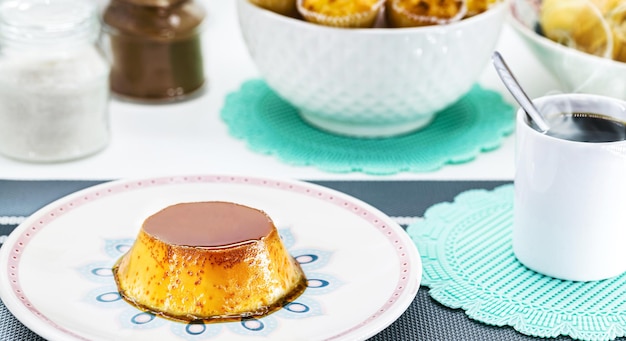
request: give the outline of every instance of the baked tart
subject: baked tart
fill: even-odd
[[[464,0],[387,0],[386,7],[386,14],[388,25],[392,27],[411,27],[446,24],[460,20],[466,15],[467,8]]]
[[[382,8],[385,2],[384,0],[297,0],[297,8],[299,12],[306,21],[322,25],[335,27],[354,28],[368,28],[373,27]]]
[[[296,17],[298,13],[296,7],[296,0],[248,0],[258,6],[269,10],[276,13],[292,17]]]
[[[486,11],[493,5],[499,1],[500,0],[466,0],[467,13],[466,13],[465,17],[469,17],[482,13]]]

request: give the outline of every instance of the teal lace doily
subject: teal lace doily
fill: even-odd
[[[626,274],[602,281],[584,282],[565,281],[545,276],[528,269],[518,262],[512,251],[513,199],[513,185],[504,185],[491,191],[481,190],[472,190],[459,194],[452,203],[440,203],[428,209],[423,220],[411,224],[407,230],[420,251],[423,264],[422,284],[429,287],[430,296],[447,307],[463,309],[470,318],[487,324],[499,326],[511,326],[523,334],[540,337],[555,337],[562,335],[584,340],[611,340],[626,334]]]
[[[300,117],[296,109],[278,96],[260,79],[246,81],[239,90],[228,95],[220,115],[228,126],[231,136],[247,141],[249,148],[256,152],[274,155],[286,163],[301,166],[314,166],[328,172],[361,172],[371,174],[392,174],[405,171],[412,172],[426,172],[436,170],[447,164],[463,163],[472,160],[481,152],[493,150],[500,146],[504,138],[514,130],[514,108],[501,98],[500,94],[475,85],[466,96],[450,107],[439,113],[431,124],[416,132],[396,137],[372,139],[346,137],[328,133],[307,124]]]

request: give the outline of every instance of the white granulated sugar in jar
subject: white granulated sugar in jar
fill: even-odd
[[[13,158],[43,161],[53,161],[63,159],[71,159],[92,153],[104,147],[108,142],[109,137],[108,124],[108,101],[109,97],[108,74],[108,66],[95,49],[87,49],[78,54],[35,62],[15,60],[11,62],[0,63],[0,72],[3,76],[0,81],[0,149]]]
[[[110,66],[96,44],[99,28],[94,8],[87,6],[85,0],[61,0],[50,5],[36,0],[23,0],[33,2],[32,7],[23,7],[35,13],[34,17],[46,15],[46,11],[59,11],[67,14],[66,22],[50,20],[48,26],[67,29],[54,31],[46,27],[46,23],[37,22],[37,26],[28,26],[31,18],[19,8],[12,8],[7,4],[0,5],[0,29],[8,27],[13,28],[0,33],[0,124],[0,152],[9,157],[21,160],[37,162],[51,162],[72,160],[92,154],[104,148],[109,140],[108,108],[109,98],[109,78]],[[17,10],[21,16],[10,15]],[[70,12],[62,12],[70,8]]]

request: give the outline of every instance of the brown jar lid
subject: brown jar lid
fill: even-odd
[[[173,40],[183,39],[198,33],[205,16],[205,11],[197,2],[187,0],[112,0],[105,10],[103,16],[103,20],[106,25],[106,29],[119,33],[152,39]],[[177,1],[177,4],[163,7],[139,5],[132,2],[157,2],[160,1],[172,2]]]
[[[135,5],[140,6],[161,7],[167,7],[176,5],[183,2],[188,0],[121,0],[124,2]]]

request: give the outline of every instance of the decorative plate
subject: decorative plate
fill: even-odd
[[[316,185],[298,181],[222,175],[202,175],[116,181],[85,189],[58,200],[37,211],[16,228],[0,250],[0,296],[7,307],[22,323],[48,340],[209,340],[220,338],[231,340],[267,339],[314,340],[352,340],[370,337],[386,327],[401,315],[413,300],[419,288],[422,268],[419,253],[405,231],[389,217],[364,202],[342,193]],[[235,322],[192,324],[169,321],[139,310],[119,298],[110,267],[132,244],[144,218],[173,203],[211,200],[231,201],[264,210],[273,218],[289,251],[302,265],[308,279],[308,287],[298,299],[266,317]]]

